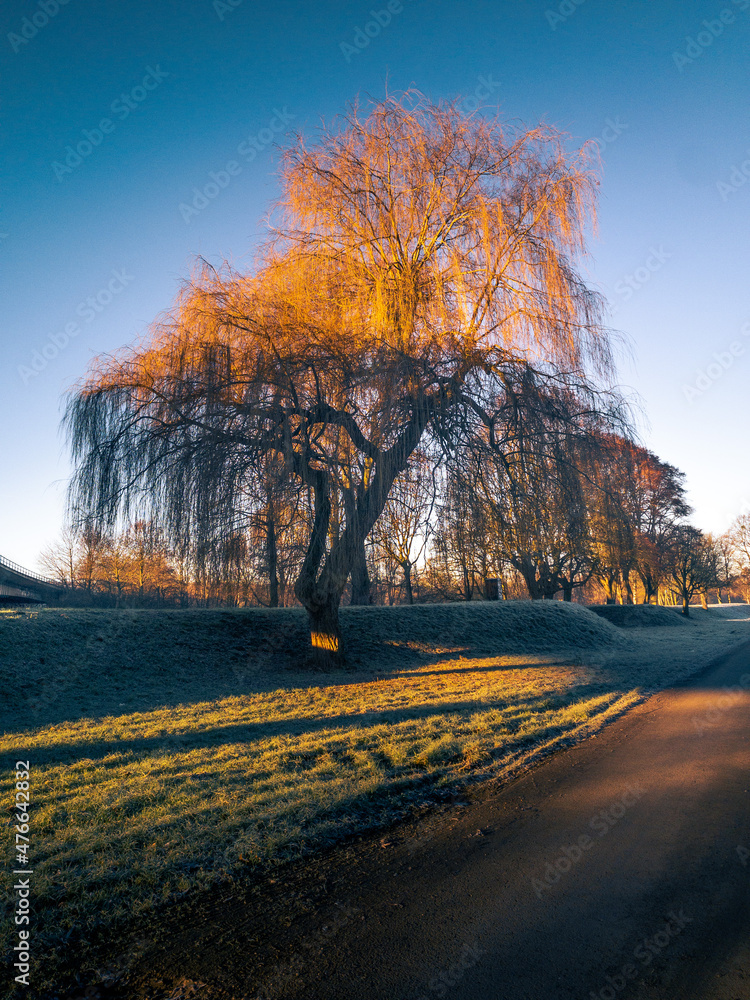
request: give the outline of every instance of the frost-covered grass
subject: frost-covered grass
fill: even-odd
[[[170,611],[46,610],[27,612],[0,612],[0,678],[3,682],[0,716],[4,724],[21,727],[214,699],[283,684],[309,684],[310,674],[298,675],[310,637],[303,609],[285,609],[199,610]],[[619,642],[618,630],[580,607],[556,603],[500,602],[387,608],[342,608],[342,629],[353,668],[361,673],[419,662],[422,654],[470,656],[550,651],[561,647],[590,648]],[[349,676],[329,679],[336,684]]]
[[[12,802],[11,768],[16,759],[30,759],[32,772],[31,825],[38,990],[58,982],[72,954],[79,970],[93,961],[94,949],[183,892],[238,878],[262,866],[300,855],[358,831],[392,822],[435,790],[479,780],[507,778],[550,749],[592,733],[653,690],[680,679],[750,633],[747,606],[695,612],[684,628],[630,628],[623,632],[583,608],[553,603],[346,609],[343,619],[352,656],[361,660],[358,673],[313,676],[292,670],[305,620],[295,611],[114,612],[40,611],[27,616],[0,614],[0,681],[4,692],[23,685],[4,711],[3,800]],[[13,927],[6,924],[3,946],[10,945]]]

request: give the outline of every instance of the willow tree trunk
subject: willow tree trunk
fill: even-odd
[[[386,451],[379,452],[365,488],[361,483],[357,491],[345,491],[346,526],[326,551],[332,510],[331,494],[332,484],[330,475],[322,470],[305,467],[306,482],[312,487],[314,499],[314,519],[307,551],[295,585],[295,594],[308,612],[311,638],[310,654],[313,667],[325,670],[344,667],[345,659],[339,617],[339,605],[347,581],[355,571],[359,573],[358,586],[363,584],[362,570],[366,575],[365,541],[383,509],[394,481],[406,466],[430,419],[430,406],[423,404],[414,409],[411,419],[396,442]]]
[[[307,611],[310,628],[310,659],[312,668],[323,670],[335,669],[344,662],[338,611],[346,579],[336,581],[330,571],[330,555],[325,561],[323,572],[319,574],[320,567],[325,557],[326,543],[331,517],[331,503],[327,477],[322,472],[314,476],[313,488],[314,504],[314,519],[307,551],[294,587],[295,595]],[[333,546],[340,545],[340,539]]]
[[[351,605],[368,606],[372,604],[371,586],[363,538],[361,544],[357,545],[355,550],[351,574]]]
[[[512,563],[523,577],[529,596],[532,600],[538,600],[542,598],[543,594],[538,580],[536,567],[527,558],[520,561]]]
[[[310,623],[311,643],[314,666],[318,669],[327,670],[340,668],[343,664],[343,644],[339,616],[339,607],[340,597],[333,597],[323,604],[307,608]]]

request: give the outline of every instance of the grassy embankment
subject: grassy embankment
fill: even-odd
[[[34,869],[35,987],[57,984],[71,955],[89,983],[95,979],[95,949],[121,929],[140,923],[177,894],[223,882],[402,816],[437,788],[506,776],[555,746],[592,732],[655,689],[698,667],[698,660],[740,640],[746,623],[701,619],[679,628],[620,630],[578,606],[526,603],[342,610],[345,635],[358,671],[339,675],[302,675],[294,669],[305,634],[304,616],[298,611],[44,611],[0,614],[0,679],[4,694],[2,795],[9,808],[12,799],[11,770],[16,759],[30,759],[32,772],[31,838]],[[13,925],[4,925],[3,949],[12,941]]]

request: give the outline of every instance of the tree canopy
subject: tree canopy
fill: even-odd
[[[508,442],[497,435],[498,417],[528,397],[567,400],[555,419],[575,422],[580,414],[605,426],[623,416],[620,399],[607,390],[613,371],[610,335],[603,324],[603,301],[585,283],[579,269],[594,220],[595,171],[588,149],[569,155],[562,135],[547,125],[523,131],[410,94],[353,110],[310,142],[297,135],[282,156],[276,222],[252,272],[201,266],[141,344],[97,361],[71,396],[65,419],[76,467],[69,498],[75,519],[105,525],[142,510],[177,544],[198,548],[239,520],[250,485],[269,472],[307,494],[310,513],[305,553],[294,591],[311,618],[311,651],[321,666],[340,660],[342,649],[337,610],[347,579],[364,571],[364,543],[385,505],[392,486],[426,436],[448,453],[481,423],[490,446],[501,453]]]

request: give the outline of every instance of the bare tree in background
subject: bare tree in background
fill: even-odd
[[[436,524],[431,546],[434,572],[437,568],[442,580],[440,587],[441,595],[449,600],[458,597],[465,601],[471,601],[477,592],[481,594],[483,573],[491,547],[491,527],[477,487],[476,472],[469,444],[454,451],[446,471],[436,512]]]
[[[704,593],[710,587],[715,585],[717,572],[715,552],[711,543],[699,530],[689,525],[680,525],[674,531],[669,545],[670,572],[673,589],[682,605],[682,613],[688,617],[690,602],[696,594]]]
[[[72,589],[77,585],[77,575],[76,568],[79,540],[75,533],[69,528],[65,528],[58,541],[47,546],[42,553],[40,559],[41,564],[46,574],[56,581]]]
[[[131,570],[137,563],[133,558],[128,543],[129,537],[128,532],[106,538],[101,563],[101,576],[108,586],[109,590],[115,597],[115,606],[120,608],[124,596],[129,589]],[[143,589],[141,585],[140,594],[141,602],[143,598]]]
[[[745,591],[745,599],[750,603],[750,514],[745,513],[737,516],[730,526],[728,534],[735,550],[735,554],[740,572],[739,579]]]
[[[491,447],[488,433],[482,428],[471,444],[481,496],[499,540],[504,560],[522,576],[531,599],[551,599],[562,589],[564,600],[571,600],[574,588],[583,586],[593,574],[595,565],[589,521],[590,491],[585,473],[597,448],[599,424],[598,414],[581,406],[581,400],[564,386],[546,385],[541,393],[536,385],[523,379],[514,384],[506,382],[506,397],[496,414]]]
[[[593,475],[597,488],[592,495],[592,527],[598,555],[598,575],[608,600],[618,597],[625,603],[633,603],[638,582],[642,583],[644,603],[650,603],[668,573],[667,554],[673,533],[691,511],[684,498],[684,475],[635,442],[619,435],[605,434],[599,441],[600,455]]]
[[[716,555],[717,576],[716,581],[717,597],[718,603],[722,604],[722,591],[726,589],[728,600],[731,604],[731,590],[739,575],[740,570],[737,560],[737,550],[731,532],[727,531],[716,537],[709,535]]]
[[[294,529],[305,529],[309,520],[309,506],[306,501],[306,491],[286,474],[284,463],[275,455],[270,453],[263,457],[255,475],[249,478],[247,504],[247,533],[250,546],[256,555],[253,561],[266,582],[261,594],[255,586],[251,588],[255,600],[270,607],[278,607],[282,602],[282,596],[286,589],[284,582],[298,545]]]
[[[413,586],[413,569],[423,555],[434,529],[433,514],[438,486],[435,476],[435,462],[422,450],[417,450],[405,469],[395,481],[384,509],[374,528],[373,541],[377,549],[384,559],[396,564],[402,570],[405,601],[410,605],[414,603]]]
[[[619,471],[619,487],[627,514],[634,531],[635,545],[633,568],[640,578],[644,589],[644,603],[649,603],[657,593],[663,570],[663,555],[668,550],[673,533],[692,511],[685,499],[684,474],[634,442],[614,437],[610,442],[616,453],[615,463]]]
[[[750,514],[743,514],[737,516],[730,527],[728,532],[728,536],[732,543],[738,556],[745,566],[750,566]]]

